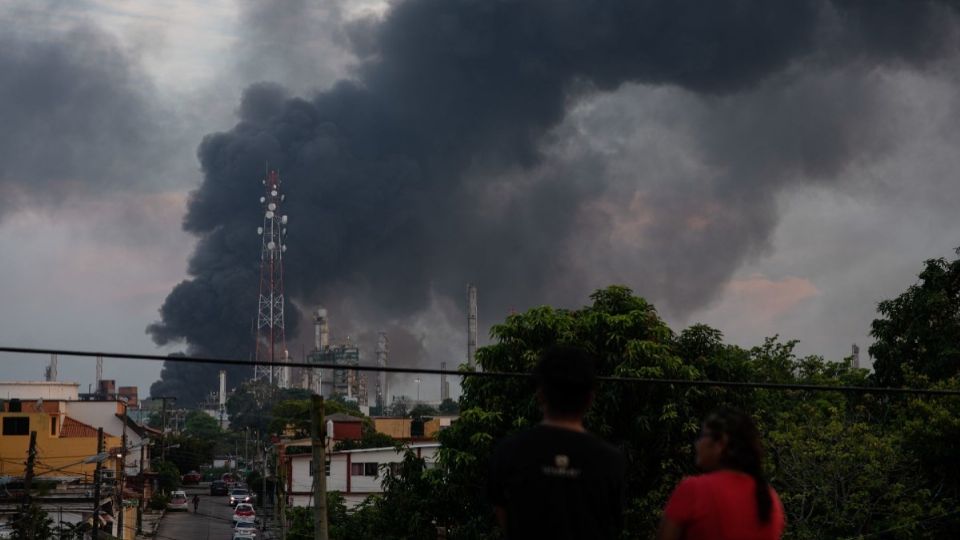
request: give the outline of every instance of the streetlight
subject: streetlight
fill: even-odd
[[[420,386],[421,380],[419,377],[415,379],[415,381],[417,385],[417,404],[419,404],[420,400]]]

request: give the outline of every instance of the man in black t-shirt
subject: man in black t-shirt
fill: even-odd
[[[594,359],[581,349],[569,346],[554,346],[544,352],[534,373],[537,383],[537,396],[543,411],[543,422],[537,426],[509,437],[499,444],[492,455],[487,495],[493,504],[499,522],[509,539],[548,538],[555,539],[599,539],[616,538],[621,528],[625,493],[625,462],[621,451],[584,430],[583,418],[592,400],[595,381]]]

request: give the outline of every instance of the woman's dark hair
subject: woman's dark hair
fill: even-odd
[[[755,492],[759,521],[767,524],[770,520],[772,509],[772,500],[768,483],[763,473],[762,466],[763,453],[758,429],[749,415],[737,410],[723,407],[711,413],[704,422],[704,426],[713,439],[720,439],[723,435],[727,436],[726,448],[720,460],[722,466],[749,474],[755,481]]]

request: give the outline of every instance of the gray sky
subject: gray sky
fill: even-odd
[[[675,329],[701,321],[723,330],[729,341],[750,347],[772,334],[801,341],[799,352],[839,359],[857,342],[865,357],[875,305],[913,283],[924,259],[951,255],[960,242],[957,136],[960,63],[953,40],[943,52],[885,51],[894,44],[852,46],[828,26],[818,28],[815,50],[734,91],[704,92],[694,83],[672,84],[640,79],[603,91],[582,92],[539,144],[541,155],[535,164],[463,171],[486,180],[470,193],[487,219],[517,226],[520,247],[562,250],[537,290],[511,306],[510,269],[469,277],[457,264],[436,263],[437,276],[425,278],[426,299],[402,315],[373,308],[379,284],[355,285],[342,295],[303,285],[302,306],[323,302],[331,308],[334,336],[368,339],[372,326],[396,328],[397,354],[422,355],[427,364],[459,361],[464,352],[463,283],[478,280],[483,328],[534,302],[579,307],[594,288],[624,282],[652,300]],[[159,349],[145,332],[173,287],[184,278],[198,238],[181,230],[190,194],[204,181],[196,149],[205,135],[232,129],[245,87],[260,80],[280,83],[291,96],[311,96],[356,73],[357,52],[386,4],[371,1],[281,2],[266,4],[250,0],[123,2],[116,0],[41,3],[23,0],[0,4],[0,79],[0,110],[9,127],[0,139],[0,299],[0,344],[135,352],[181,351],[177,343]],[[105,362],[105,377],[140,386],[143,396],[160,373],[160,364]],[[557,193],[583,195],[569,206],[562,242],[545,242],[552,227],[541,203]],[[47,359],[4,355],[5,379],[39,379]],[[93,361],[60,359],[61,379],[93,382]],[[423,398],[438,398],[438,385],[423,383]],[[449,259],[468,257],[459,246],[450,246]],[[416,392],[410,381],[397,380],[394,388]],[[293,343],[309,342],[307,327]],[[956,31],[952,16],[943,24]]]

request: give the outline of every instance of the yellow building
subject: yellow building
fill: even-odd
[[[415,426],[413,418],[377,417],[373,417],[375,431],[379,432],[399,440],[418,439],[435,439],[437,433],[441,427],[441,421],[438,417],[422,422],[422,431]]]
[[[14,399],[4,402],[0,417],[0,477],[23,477],[25,472],[31,431],[37,432],[36,443],[37,452],[35,460],[34,474],[37,479],[72,478],[82,478],[92,482],[96,463],[95,457],[98,453],[98,432],[96,428],[67,416],[65,401],[22,401]],[[104,450],[119,448],[122,440],[117,435],[104,432]],[[118,468],[114,454],[103,461],[103,467],[111,469]]]

